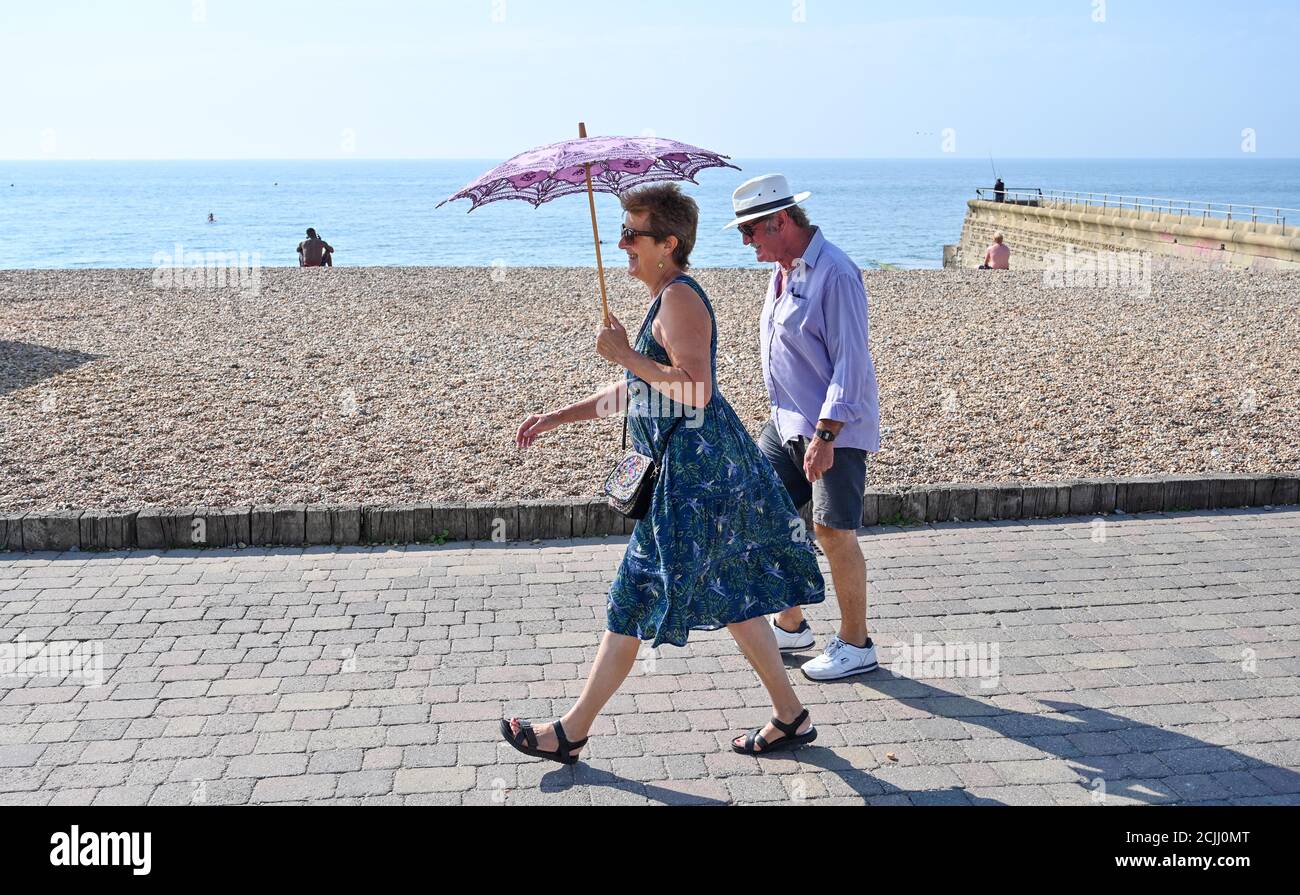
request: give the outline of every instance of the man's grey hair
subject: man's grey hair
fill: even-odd
[[[774,232],[775,219],[776,215],[784,211],[795,225],[801,229],[806,230],[811,229],[811,223],[805,211],[798,206],[790,206],[761,219],[765,229],[769,233]]]
[[[802,229],[806,230],[810,228],[811,224],[807,214],[804,209],[796,205],[783,210],[788,214],[793,223]]]

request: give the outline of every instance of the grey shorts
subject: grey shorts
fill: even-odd
[[[788,492],[796,508],[801,509],[809,500],[813,501],[813,523],[829,528],[843,530],[857,530],[862,526],[866,480],[866,451],[853,448],[835,447],[833,465],[819,481],[809,484],[802,467],[809,440],[800,436],[783,444],[773,422],[769,420],[762,432],[759,442],[760,449],[769,460]]]

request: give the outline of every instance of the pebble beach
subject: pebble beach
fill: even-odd
[[[0,511],[299,503],[396,503],[594,497],[621,447],[618,419],[562,427],[522,453],[513,441],[524,417],[575,401],[622,374],[594,353],[600,296],[594,268],[275,268],[261,270],[256,288],[171,285],[159,289],[153,270],[0,270]],[[1154,273],[1149,291],[1046,286],[1041,272],[869,271],[871,341],[880,385],[884,445],[868,466],[875,487],[963,482],[1067,480],[1082,477],[1215,472],[1283,472],[1300,470],[1300,346],[1300,274],[1220,271]],[[756,437],[769,411],[759,362],[758,319],[768,274],[763,269],[694,270],[719,314],[719,387]],[[644,288],[616,268],[607,271],[611,308],[634,333],[649,302]]]

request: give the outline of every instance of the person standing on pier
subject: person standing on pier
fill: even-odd
[[[798,508],[812,501],[815,534],[828,559],[842,617],[839,633],[831,639],[822,655],[802,665],[804,676],[817,681],[837,680],[877,669],[877,652],[866,625],[866,564],[856,533],[863,520],[867,454],[880,450],[878,388],[868,335],[868,298],[860,271],[844,252],[829,242],[799,206],[811,193],[794,194],[783,175],[768,175],[745,182],[733,194],[734,219],[726,227],[738,227],[746,246],[753,246],[758,261],[774,263],[761,319],[762,368],[771,403],[771,415],[759,443]],[[811,648],[816,641],[800,606],[793,606],[772,617],[773,629],[783,653]]]

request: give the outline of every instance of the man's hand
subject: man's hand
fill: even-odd
[[[809,484],[817,481],[828,471],[832,468],[834,460],[834,447],[832,443],[813,437],[805,453],[804,462],[804,471]]]

